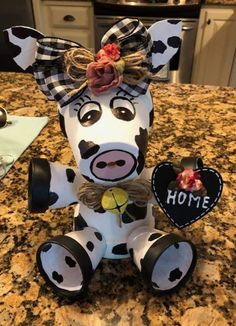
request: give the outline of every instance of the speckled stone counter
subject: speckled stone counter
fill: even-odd
[[[38,272],[35,263],[35,253],[40,243],[47,239],[71,231],[72,225],[73,207],[36,214],[29,213],[27,206],[27,172],[29,160],[33,157],[45,157],[51,161],[59,161],[65,164],[74,164],[70,150],[59,129],[55,102],[47,102],[29,74],[0,73],[0,104],[6,107],[11,114],[34,116],[49,116],[49,123],[18,160],[4,179],[0,181],[0,325],[55,325],[104,326],[108,325],[195,326],[223,326],[236,324],[235,264],[234,247],[236,232],[235,201],[236,183],[235,170],[236,157],[235,153],[236,89],[218,88],[189,85],[169,85],[165,84],[151,85],[154,97],[155,115],[154,127],[151,134],[147,159],[147,166],[151,166],[164,160],[174,160],[189,155],[201,155],[206,166],[210,166],[220,171],[224,180],[224,188],[221,200],[211,213],[201,220],[181,231],[173,228],[157,206],[154,210],[156,221],[156,227],[167,232],[176,232],[193,241],[198,251],[198,260],[196,269],[190,281],[176,294],[159,297],[150,292],[135,267],[129,259],[120,261],[102,260],[90,284],[87,294],[80,299],[74,302],[56,296],[45,284]]]

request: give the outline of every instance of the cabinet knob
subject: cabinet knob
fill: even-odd
[[[67,22],[71,22],[75,21],[75,17],[71,15],[68,15],[64,16],[63,20]]]
[[[208,19],[207,22],[208,25],[212,24],[211,23],[211,19]]]

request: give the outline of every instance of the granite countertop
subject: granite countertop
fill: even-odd
[[[154,98],[155,114],[154,127],[151,134],[147,159],[147,166],[151,166],[164,160],[171,160],[190,155],[201,155],[206,166],[211,166],[220,172],[224,180],[223,194],[217,206],[201,220],[181,231],[169,225],[167,219],[157,206],[155,207],[156,227],[167,232],[174,232],[192,240],[198,251],[198,260],[196,269],[190,281],[176,294],[165,296],[156,296],[148,290],[136,268],[129,259],[118,261],[102,260],[90,284],[87,294],[80,299],[74,302],[56,296],[45,284],[38,272],[35,263],[35,254],[38,246],[45,240],[57,235],[69,232],[72,227],[73,207],[36,214],[29,213],[27,206],[27,172],[29,161],[32,157],[45,157],[51,161],[59,161],[65,164],[74,164],[71,152],[59,129],[56,106],[54,102],[48,102],[39,91],[31,76],[27,74],[0,73],[0,105],[6,107],[11,114],[33,116],[49,116],[49,123],[18,160],[4,179],[0,183],[0,325],[61,325],[104,326],[108,325],[197,326],[209,325],[223,326],[236,324],[235,259],[233,255],[236,234],[235,217],[235,173],[235,144],[234,129],[236,105],[236,90],[231,88],[220,88],[191,85],[160,84],[151,86]]]

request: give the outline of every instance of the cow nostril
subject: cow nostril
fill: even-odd
[[[124,166],[126,162],[124,161],[126,160],[117,160],[116,163],[118,166]]]
[[[98,168],[102,169],[106,167],[107,165],[107,163],[103,161],[101,161],[97,163],[96,166]]]

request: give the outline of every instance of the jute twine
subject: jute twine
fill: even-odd
[[[128,193],[128,197],[130,201],[135,202],[136,204],[141,206],[145,204],[150,200],[152,196],[151,184],[147,180],[141,179],[136,180],[119,183],[115,186],[124,190]],[[85,205],[89,208],[96,210],[101,208],[101,199],[104,192],[111,187],[92,183],[90,182],[84,182],[81,186],[77,195],[78,199]]]
[[[82,48],[72,48],[65,52],[64,57],[64,62],[67,74],[72,80],[77,81],[82,85],[70,93],[76,92],[86,86],[87,82],[86,76],[86,72],[88,64],[95,61],[95,56],[88,49]],[[145,55],[140,51],[135,52],[121,57],[125,64],[123,75],[123,82],[132,85],[136,85],[146,78],[152,78],[152,75],[149,73],[148,68],[143,65],[145,59]]]
[[[94,61],[95,59],[94,55],[87,49],[85,48],[72,48],[65,52],[64,57],[64,62],[66,71],[68,75],[73,81],[77,82],[81,85],[77,88],[77,87],[68,93],[71,97],[82,89],[87,85],[86,72],[88,64]]]

